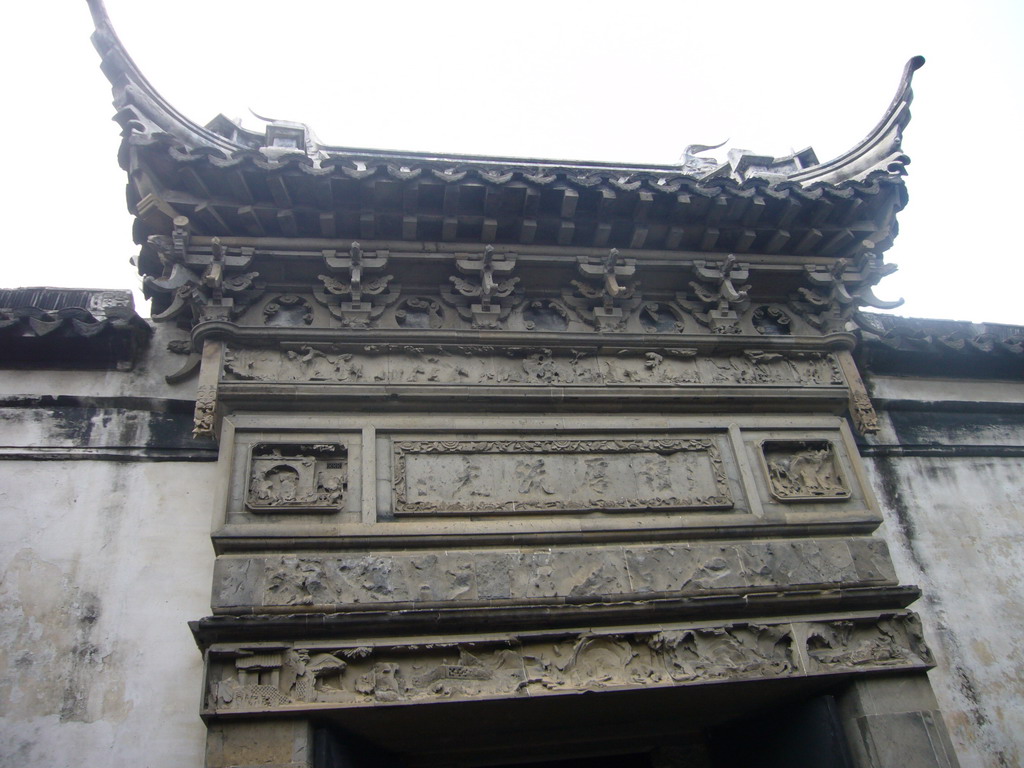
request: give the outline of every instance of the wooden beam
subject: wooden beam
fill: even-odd
[[[690,195],[684,193],[680,193],[675,196],[675,200],[672,207],[671,218],[679,218],[683,217],[689,213],[692,203],[692,199]]]
[[[231,231],[218,211],[211,205],[205,202],[198,205],[194,208],[193,215],[203,221],[207,229],[215,234],[227,234]]]
[[[748,252],[755,239],[757,234],[755,230],[751,229],[742,229],[738,235],[734,244],[734,250],[741,252]]]
[[[664,247],[669,250],[674,250],[679,248],[685,233],[685,228],[680,226],[673,226],[669,228],[665,241]]]
[[[336,238],[336,231],[335,215],[332,213],[321,213],[319,216],[321,235],[326,238]]]
[[[642,223],[635,225],[630,244],[630,248],[638,249],[644,247],[648,236],[649,230],[647,225]]]
[[[717,224],[723,217],[729,206],[728,202],[725,198],[719,197],[715,197],[711,202],[709,210],[705,220],[707,224],[712,225]]]
[[[713,249],[717,243],[720,233],[719,229],[715,227],[706,227],[700,242],[700,249],[705,251]]]
[[[754,226],[760,219],[767,207],[767,203],[763,197],[759,195],[755,195],[750,201],[750,206],[742,218],[742,224],[745,226]]]
[[[278,211],[276,215],[279,228],[284,236],[292,237],[296,237],[298,233],[297,220],[293,210],[288,209]]]
[[[830,236],[825,242],[819,250],[822,255],[829,256],[837,255],[843,249],[853,243],[855,237],[852,231],[848,229],[841,229]]]
[[[797,215],[800,209],[799,203],[791,197],[787,197],[783,202],[783,210],[776,227],[780,229],[786,229]]]
[[[812,214],[808,224],[813,227],[817,227],[827,220],[834,210],[836,206],[829,200],[823,198],[816,201],[812,210]]]
[[[496,218],[485,218],[483,224],[481,235],[483,242],[488,243],[492,242],[496,239],[498,223]]]
[[[457,183],[452,182],[445,185],[443,203],[443,212],[445,217],[455,217],[458,213],[460,189]]]
[[[775,230],[765,247],[766,253],[775,253],[782,249],[787,244],[791,237],[790,232],[784,229]]]
[[[238,208],[237,213],[245,228],[250,235],[258,237],[265,237],[267,233],[262,221],[253,206],[243,206]]]
[[[861,213],[865,206],[865,202],[863,198],[852,198],[848,203],[847,208],[839,219],[837,223],[843,226],[846,226],[854,222]]]
[[[376,235],[376,227],[375,214],[371,212],[363,212],[360,216],[360,237],[364,239],[373,239]]]
[[[559,231],[557,238],[558,245],[565,246],[571,244],[575,230],[575,224],[570,221],[563,220],[560,224]]]
[[[196,196],[204,199],[209,200],[212,196],[206,184],[192,166],[183,166],[180,171],[180,175],[187,190]]]
[[[250,204],[256,201],[245,178],[244,172],[236,168],[227,172],[226,177],[229,188],[234,196],[242,203]]]
[[[402,238],[408,240],[413,240],[417,238],[418,226],[418,217],[414,215],[404,215],[402,222]]]
[[[414,215],[418,213],[419,189],[419,183],[407,183],[403,189],[403,212],[407,215]]]
[[[575,213],[579,197],[579,193],[571,189],[562,189],[562,194],[561,211],[560,215],[564,219],[572,218]]]
[[[484,216],[496,219],[500,213],[503,196],[503,189],[499,187],[491,186],[486,188],[484,202]]]
[[[816,247],[822,241],[823,233],[819,230],[811,227],[805,234],[796,245],[795,250],[797,253],[802,255],[807,253]]]
[[[603,222],[597,225],[594,236],[593,245],[595,247],[606,247],[608,243],[612,229],[611,223]]]
[[[535,219],[538,213],[539,208],[540,194],[537,190],[528,187],[525,191],[523,204],[522,215],[523,219]]]
[[[646,222],[648,218],[654,197],[653,193],[646,191],[640,191],[633,212],[633,217],[636,222]]]
[[[456,217],[452,216],[447,216],[443,218],[442,229],[442,240],[447,241],[452,241],[456,239],[458,221]]]
[[[267,184],[276,205],[281,208],[289,208],[293,207],[293,203],[282,174],[280,173],[272,173],[267,175]]]
[[[320,178],[314,180],[314,194],[317,206],[325,211],[333,211],[335,208],[335,202],[332,183],[330,178]]]
[[[520,230],[520,242],[523,244],[529,244],[534,241],[537,229],[537,221],[534,219],[523,219]]]
[[[613,189],[603,188],[599,190],[601,197],[598,208],[598,217],[610,215],[615,205],[617,198],[617,194]]]

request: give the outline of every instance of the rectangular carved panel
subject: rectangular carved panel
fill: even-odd
[[[303,512],[307,511],[330,512],[340,510],[344,504],[348,481],[347,449],[337,444],[256,443],[251,450],[246,505],[252,512]]]
[[[792,679],[811,676],[926,669],[934,664],[915,614],[906,612],[884,616],[833,617],[811,622],[749,622],[548,636],[425,639],[415,644],[389,642],[220,645],[210,649],[204,714],[208,716],[263,712],[310,711],[373,706],[403,702],[416,703],[671,687],[746,680]]]
[[[732,506],[725,468],[713,439],[667,439],[398,441],[394,444],[393,481],[395,514],[475,514],[600,511],[643,509],[677,510],[694,509],[725,509]]]

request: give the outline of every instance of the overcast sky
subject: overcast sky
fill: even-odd
[[[109,16],[126,47],[155,88],[182,113],[203,125],[220,111],[259,131],[263,127],[249,112],[308,123],[325,143],[359,147],[668,164],[677,162],[686,144],[721,142],[775,156],[811,145],[823,162],[849,149],[873,127],[892,98],[906,59],[921,53],[928,62],[915,76],[913,118],[905,134],[910,202],[900,216],[900,235],[885,258],[901,267],[875,290],[881,298],[905,297],[901,315],[1024,324],[1024,258],[1018,232],[1017,154],[1024,132],[1024,2],[956,2],[587,2],[266,2],[259,0],[176,0],[172,3],[107,0]],[[2,51],[8,107],[3,125],[8,221],[3,286],[138,287],[122,173],[117,164],[118,128],[111,120],[110,91],[89,40],[91,22],[85,0],[11,3],[6,9],[8,40]]]

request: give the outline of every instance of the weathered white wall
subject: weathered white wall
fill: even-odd
[[[982,456],[876,456],[867,460],[870,478],[883,507],[886,521],[880,533],[888,540],[901,582],[920,585],[925,596],[913,607],[920,612],[939,667],[929,674],[964,768],[1012,767],[1024,765],[1024,574],[1024,459],[1014,456],[985,456],[983,446],[1024,446],[1024,426],[990,423],[977,427],[944,428],[938,418],[935,425],[916,432],[921,441],[943,446],[970,446]],[[1024,385],[887,378],[871,381],[875,397],[929,402],[1024,403]],[[887,416],[883,415],[883,431],[873,443],[893,446],[898,441]]]
[[[41,449],[70,446],[86,429],[91,445],[147,444],[149,424],[145,404],[120,411],[117,396],[186,400],[194,397],[195,381],[173,388],[162,381],[163,371],[141,367],[132,372],[0,371],[0,546],[0,767],[102,765],[174,768],[204,765],[205,729],[198,716],[203,664],[186,622],[209,615],[213,557],[210,539],[211,499],[218,473],[215,461],[188,461],[30,460],[23,457]],[[13,397],[61,396],[105,398],[105,407],[91,411],[87,400],[68,411],[28,406],[4,407]],[[163,354],[167,368],[182,361]],[[68,413],[84,422],[70,424]]]

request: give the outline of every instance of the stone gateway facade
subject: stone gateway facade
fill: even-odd
[[[219,768],[455,767],[496,766],[704,768],[733,765],[863,768],[1019,765],[1020,689],[1019,484],[1024,330],[863,314],[860,309],[893,307],[873,296],[906,194],[901,143],[920,57],[909,61],[891,107],[861,145],[825,164],[809,149],[782,159],[738,152],[720,164],[692,149],[680,166],[649,167],[355,150],[321,145],[306,125],[273,121],[258,135],[220,116],[203,128],[184,119],[151,88],[117,40],[99,2],[92,2],[96,46],[112,88],[152,324],[139,318],[127,293],[27,288],[0,292],[4,552],[0,750],[12,765],[125,764]]]

